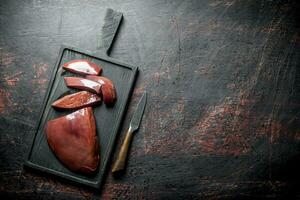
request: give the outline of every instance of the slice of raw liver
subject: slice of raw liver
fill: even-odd
[[[111,104],[115,102],[117,96],[116,95],[116,91],[113,82],[109,79],[105,77],[101,76],[87,75],[86,78],[87,79],[94,81],[100,84],[101,84],[101,91],[104,103],[107,104]]]
[[[99,144],[97,138],[95,121],[91,107],[87,107],[76,111],[72,113],[65,116],[48,121],[45,128],[47,140],[49,145],[51,149],[60,161],[69,169],[76,172],[80,172],[86,174],[91,174],[95,172],[99,164]]]
[[[98,75],[101,73],[102,69],[101,67],[94,63],[88,60],[84,59],[79,59],[77,60],[73,60],[63,64],[63,69],[64,69],[73,73],[79,74],[82,75]]]
[[[100,88],[101,90],[101,84],[97,83],[97,82],[82,78],[78,77],[64,77],[64,80],[67,86],[71,88],[75,88],[76,89],[89,91],[93,93],[99,94],[101,93]]]
[[[91,93],[87,91],[81,91],[73,94],[67,95],[57,100],[53,103],[52,102],[52,107],[60,109],[79,109],[85,107],[97,105],[101,103],[101,99],[98,95]]]

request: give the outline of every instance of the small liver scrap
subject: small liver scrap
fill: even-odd
[[[97,82],[82,78],[76,77],[64,77],[65,82],[68,87],[74,88],[76,89],[89,91],[93,93],[99,94],[101,93],[100,88],[101,90],[101,84],[97,83]]]
[[[52,103],[52,107],[60,109],[79,109],[85,107],[97,105],[101,103],[101,99],[98,95],[91,93],[87,91],[81,91],[76,93],[68,95],[67,95],[59,99]]]
[[[99,164],[99,144],[97,138],[95,121],[92,109],[91,107],[87,107],[76,111],[68,115],[48,121],[45,128],[47,140],[50,148],[62,163],[69,169],[76,172],[80,172],[86,174],[91,174],[95,172]]]
[[[112,81],[109,79],[105,77],[101,76],[87,75],[86,78],[87,79],[94,81],[100,84],[101,84],[101,91],[104,103],[107,104],[111,104],[115,102],[117,95],[116,97],[116,92],[115,87]]]
[[[77,60],[73,60],[63,64],[63,69],[64,69],[73,73],[79,74],[82,75],[98,75],[101,73],[102,69],[101,67],[94,63],[88,60],[84,59],[79,59]]]

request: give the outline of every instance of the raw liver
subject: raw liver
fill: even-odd
[[[77,89],[82,90],[84,90],[92,92],[98,94],[100,94],[101,90],[100,92],[101,85],[98,83],[97,82],[82,78],[76,77],[64,77],[65,82],[68,87]]]
[[[53,103],[52,102],[52,107],[60,109],[79,109],[85,107],[97,105],[101,103],[101,99],[98,95],[91,93],[87,91],[81,91],[79,92],[65,96],[57,100]]]
[[[97,138],[95,121],[91,107],[87,107],[76,111],[68,115],[48,121],[45,128],[47,140],[49,145],[51,149],[61,162],[69,169],[73,171],[88,174],[95,172],[98,166],[99,162],[99,144]]]
[[[94,63],[88,60],[84,59],[81,59],[77,60],[73,60],[63,64],[63,69],[64,69],[73,73],[84,75],[98,75],[101,73],[102,69],[101,67]]]
[[[94,81],[100,84],[101,84],[101,91],[104,103],[107,104],[111,104],[115,102],[116,98],[116,91],[113,82],[109,79],[105,77],[101,76],[99,76],[87,75],[86,78],[87,79]]]

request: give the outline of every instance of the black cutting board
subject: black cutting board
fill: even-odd
[[[39,120],[34,136],[32,145],[25,165],[31,168],[37,169],[41,171],[56,175],[70,180],[97,188],[100,187],[110,155],[112,151],[114,142],[116,138],[122,118],[126,109],[126,105],[132,90],[137,72],[137,67],[131,66],[109,57],[106,54],[110,47],[119,25],[122,18],[122,14],[109,9],[105,18],[105,24],[102,30],[102,47],[94,54],[72,47],[63,46],[60,51],[57,62],[52,74],[46,94]],[[103,103],[93,109],[95,118],[100,147],[100,165],[95,175],[91,176],[86,176],[79,173],[75,173],[67,169],[56,157],[49,147],[47,141],[44,130],[46,122],[50,120],[70,113],[70,111],[58,111],[52,108],[50,104],[69,91],[73,92],[77,91],[66,87],[63,77],[68,76],[78,76],[64,70],[62,68],[63,63],[70,61],[75,59],[87,59],[101,66],[103,70],[101,75],[105,76],[112,80],[115,86],[117,95],[117,100],[113,106],[108,107]]]

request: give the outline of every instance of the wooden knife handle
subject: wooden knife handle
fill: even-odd
[[[123,142],[120,150],[116,160],[114,164],[112,169],[112,173],[115,173],[120,171],[124,169],[126,162],[128,151],[130,145],[133,137],[133,131],[129,128],[125,136],[125,138]]]

